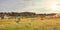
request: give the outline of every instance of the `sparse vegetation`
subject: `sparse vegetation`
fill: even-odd
[[[47,20],[49,19],[44,19],[43,21],[36,17],[37,18],[25,18],[21,19],[23,18],[19,19],[21,20],[18,24],[16,23],[14,18],[8,19],[6,19],[0,20],[0,30],[46,30],[50,29],[49,27],[51,27],[51,30],[52,29],[55,30],[53,29],[60,30],[60,24],[59,26],[60,20],[60,19],[51,19]],[[56,24],[57,23],[59,24]]]

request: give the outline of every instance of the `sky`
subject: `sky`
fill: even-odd
[[[60,13],[60,0],[0,0],[0,12],[34,12],[38,14],[43,13]]]

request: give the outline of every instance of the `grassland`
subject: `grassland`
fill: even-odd
[[[53,18],[49,19],[47,18],[43,18],[43,19],[42,21],[40,17],[35,17],[37,18],[20,18],[20,19],[19,23],[16,23],[15,18],[5,19],[1,19],[0,22],[0,30],[60,30],[60,19],[58,18]]]

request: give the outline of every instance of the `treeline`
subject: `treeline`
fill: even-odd
[[[31,12],[23,12],[19,13],[15,12],[6,13],[0,12],[0,16],[5,16],[3,15],[10,16],[52,16],[57,15],[55,13],[47,14],[38,14]]]

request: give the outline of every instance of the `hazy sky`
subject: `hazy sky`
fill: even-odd
[[[60,0],[0,0],[0,12],[27,12],[25,11],[29,12],[42,13],[59,13],[60,11]]]

